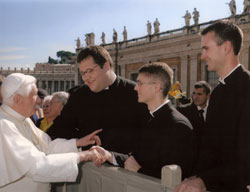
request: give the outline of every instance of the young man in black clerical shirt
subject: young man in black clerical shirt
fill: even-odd
[[[250,112],[250,72],[245,69],[239,62],[239,55],[243,39],[243,31],[236,25],[229,21],[220,21],[212,24],[206,28],[201,33],[201,43],[202,53],[201,57],[207,64],[209,71],[215,71],[219,76],[220,83],[215,88],[211,94],[207,112],[206,122],[207,126],[202,137],[198,161],[195,168],[195,178],[189,178],[183,181],[181,185],[176,188],[174,192],[202,192],[206,190],[216,192],[247,192],[247,185],[250,185],[250,138],[250,120],[249,116]]]
[[[145,65],[140,68],[135,89],[138,95],[138,102],[146,104],[151,115],[151,119],[148,121],[146,126],[142,129],[140,137],[136,144],[136,148],[132,151],[132,155],[130,156],[110,152],[100,147],[93,147],[110,163],[122,165],[121,161],[124,161],[124,168],[128,170],[145,174],[159,178],[161,177],[161,170],[163,166],[168,165],[176,164],[180,166],[182,170],[182,174],[183,178],[191,174],[194,157],[194,135],[192,130],[192,126],[186,117],[185,117],[172,106],[167,96],[172,84],[173,72],[171,68],[165,63],[158,62]]]
[[[97,129],[103,129],[102,133],[99,135],[103,146],[110,150],[126,153],[130,152],[133,148],[136,140],[145,119],[150,115],[145,110],[147,106],[139,103],[138,104],[136,91],[134,89],[136,83],[115,75],[113,68],[113,62],[107,50],[100,46],[91,46],[85,48],[80,51],[77,57],[77,61],[79,64],[79,71],[85,84],[78,87],[70,91],[70,96],[60,115],[54,122],[53,126],[48,130],[52,138],[79,138],[88,134]]]

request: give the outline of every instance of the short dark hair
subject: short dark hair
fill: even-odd
[[[205,81],[199,81],[195,83],[194,87],[195,89],[202,88],[203,88],[206,94],[206,95],[210,94],[211,90],[211,87],[209,83]]]
[[[142,73],[144,73],[158,79],[162,82],[163,96],[165,97],[167,96],[170,89],[172,85],[173,79],[173,71],[166,63],[162,62],[152,62],[154,63],[147,64],[143,66],[139,69],[139,74]]]
[[[40,88],[38,88],[38,89],[38,96],[42,99],[47,96],[50,94],[44,89]]]
[[[104,64],[108,61],[109,62],[111,67],[113,66],[113,61],[109,53],[106,49],[101,46],[88,46],[80,51],[77,57],[77,62],[79,63],[85,59],[91,56],[94,60],[94,62],[102,68],[103,68]]]
[[[221,20],[223,21],[219,21],[212,24],[206,28],[201,32],[201,35],[205,35],[209,32],[214,32],[217,39],[216,41],[218,46],[222,44],[226,41],[230,41],[233,47],[234,54],[237,55],[239,54],[242,44],[243,38],[243,33],[241,29],[235,24],[231,22],[226,20]]]

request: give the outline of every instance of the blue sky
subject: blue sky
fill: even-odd
[[[144,36],[147,34],[146,24],[148,19],[152,24],[157,17],[161,25],[160,26],[160,32],[183,27],[185,23],[183,17],[187,9],[191,14],[195,7],[200,13],[200,23],[227,17],[230,15],[229,5],[225,4],[230,2],[230,0],[0,0],[0,67],[14,69],[15,66],[17,69],[24,68],[33,68],[36,63],[47,62],[49,55],[57,60],[56,52],[62,50],[74,52],[76,47],[75,40],[79,37],[84,47],[85,43],[85,34],[95,32],[95,44],[101,44],[101,33],[105,31],[106,37],[106,42],[111,44],[114,27],[118,33],[118,41],[123,39],[122,32],[125,25],[128,33],[128,39]],[[237,14],[242,13],[243,5],[243,0],[236,0]],[[193,19],[190,23],[193,24]]]

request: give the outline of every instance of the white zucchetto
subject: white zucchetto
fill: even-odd
[[[28,82],[33,82],[35,83],[36,81],[34,77],[29,75],[25,75],[21,73],[13,73],[9,75],[4,79],[4,80],[2,84],[1,89],[2,96],[3,98],[7,98],[11,96],[23,85],[25,81]]]

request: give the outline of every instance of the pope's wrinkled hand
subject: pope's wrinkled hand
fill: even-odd
[[[97,134],[103,130],[101,129],[99,129],[86,136],[81,138],[82,139],[78,139],[76,142],[77,147],[82,147],[95,144],[100,145],[101,145],[101,141],[98,135]]]

